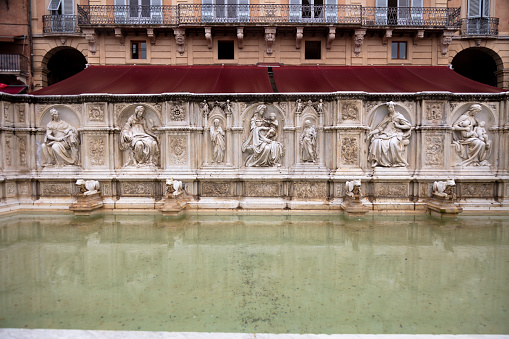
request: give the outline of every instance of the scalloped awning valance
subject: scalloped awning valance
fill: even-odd
[[[111,94],[212,93],[331,93],[341,91],[351,92],[356,91],[371,93],[405,93],[428,92],[475,93],[498,93],[506,90],[476,82],[460,75],[447,67],[429,66],[274,66],[270,67],[225,65],[195,66],[120,66],[91,66],[76,75],[53,85],[34,92],[33,95],[70,95],[106,93]]]

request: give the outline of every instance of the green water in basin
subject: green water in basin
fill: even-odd
[[[509,333],[509,216],[465,216],[445,221],[423,215],[395,215],[373,214],[359,221],[335,214],[289,215],[218,215],[194,214],[176,218],[148,215],[104,214],[93,218],[54,214],[4,217],[0,219],[0,327],[214,332],[323,333],[484,333]]]

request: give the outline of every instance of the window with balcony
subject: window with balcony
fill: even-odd
[[[219,23],[224,22],[226,23],[249,22],[250,12],[249,0],[202,0],[202,20],[205,22],[210,22]]]
[[[466,29],[468,34],[481,35],[492,34],[491,32],[493,31],[492,27],[493,18],[490,18],[490,0],[468,0],[467,8],[467,25]]]
[[[391,44],[391,55],[392,59],[407,59],[407,42],[401,41],[393,41]]]
[[[289,0],[289,18],[290,22],[326,22],[335,23],[337,20],[337,15],[338,9],[337,4],[337,0]]]
[[[418,26],[422,25],[423,19],[423,0],[376,0],[375,20],[375,24],[379,25],[404,26]]]
[[[74,0],[51,0],[49,4],[48,9],[52,15],[46,16],[44,24],[44,31],[48,33],[71,33],[76,31],[76,18],[74,14]]]
[[[162,13],[163,9],[162,4],[162,0],[115,0],[115,22],[123,24],[127,23],[132,24],[152,24],[162,23],[163,17]]]

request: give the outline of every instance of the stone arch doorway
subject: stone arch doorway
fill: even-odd
[[[458,73],[468,78],[485,84],[497,87],[499,83],[502,84],[502,79],[498,79],[497,72],[503,69],[502,61],[498,54],[488,48],[473,47],[461,51],[452,59],[452,68]]]
[[[67,47],[57,47],[48,52],[42,61],[43,75],[43,85],[48,86],[63,80],[71,76],[76,74],[86,68],[87,61],[83,54],[75,48]]]

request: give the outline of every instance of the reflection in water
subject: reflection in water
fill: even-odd
[[[312,333],[509,333],[509,217],[463,217],[446,222],[423,215],[373,215],[360,220],[334,215],[216,215],[194,214],[178,218],[144,215],[105,214],[93,219],[66,215],[33,215],[2,218],[0,230],[0,327],[231,332]]]

